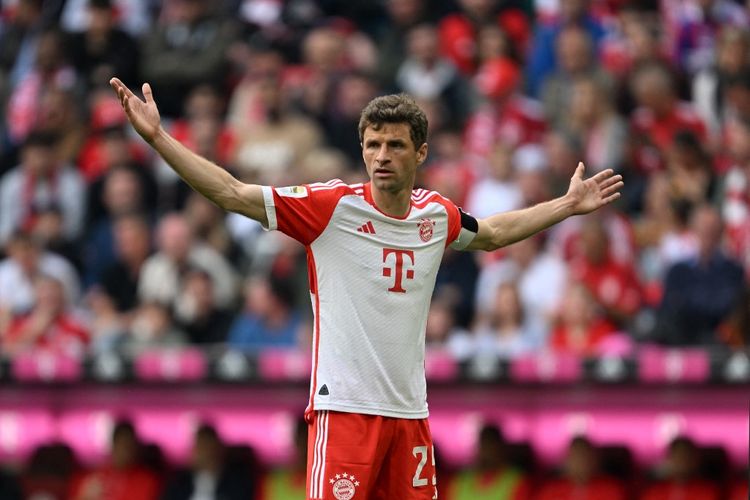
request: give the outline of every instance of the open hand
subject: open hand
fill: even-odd
[[[615,175],[613,169],[608,169],[598,173],[592,177],[584,180],[584,172],[585,168],[583,162],[579,162],[575,172],[571,179],[568,191],[566,195],[571,200],[574,214],[579,215],[591,212],[619,198],[621,194],[619,190],[624,186],[621,175]]]
[[[142,91],[145,98],[145,102],[138,97],[126,86],[117,78],[111,78],[110,84],[117,94],[122,106],[126,113],[129,120],[136,131],[149,143],[153,141],[160,129],[160,115],[158,109],[154,100],[151,88],[148,83],[144,83],[142,87]]]

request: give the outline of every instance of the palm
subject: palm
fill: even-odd
[[[149,143],[156,135],[160,126],[160,115],[152,94],[149,84],[144,84],[142,90],[146,99],[145,102],[138,97],[117,78],[114,78],[109,82],[117,94],[130,122],[136,131]]]
[[[600,172],[588,179],[583,180],[584,168],[583,162],[579,164],[570,182],[569,189],[567,195],[573,202],[573,209],[575,214],[585,214],[593,211],[604,205],[612,202],[620,197],[619,191],[623,184],[621,175],[615,175],[613,170],[609,169]]]

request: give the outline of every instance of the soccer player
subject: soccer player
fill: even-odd
[[[587,213],[619,198],[622,178],[608,169],[584,180],[584,165],[579,163],[565,196],[521,210],[497,214],[478,221],[438,193],[414,188],[416,169],[427,159],[427,120],[423,111],[406,95],[392,95],[376,98],[362,111],[359,128],[363,159],[371,182],[350,186],[338,180],[291,187],[271,187],[241,183],[222,168],[188,150],[160,127],[160,116],[149,85],[143,84],[144,102],[117,79],[110,80],[134,128],[188,184],[223,209],[243,214],[260,222],[267,230],[279,230],[306,245],[314,323],[310,395],[306,415],[309,424],[307,490],[308,499],[431,499],[436,497],[433,447],[428,425],[424,364],[425,323],[438,268],[445,248],[491,251],[525,238],[570,216]]]

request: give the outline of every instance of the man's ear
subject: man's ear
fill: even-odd
[[[425,142],[418,148],[417,153],[417,163],[420,165],[426,160],[428,152],[428,146],[426,142]]]

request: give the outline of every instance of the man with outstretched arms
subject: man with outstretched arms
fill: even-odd
[[[588,213],[618,198],[622,179],[610,169],[584,180],[584,165],[579,163],[565,196],[521,210],[498,214],[477,221],[436,192],[414,188],[416,170],[428,155],[426,114],[406,95],[392,95],[375,98],[362,112],[358,130],[369,183],[348,185],[338,180],[299,186],[275,187],[244,184],[220,167],[188,150],[161,128],[159,115],[149,84],[143,84],[144,103],[117,79],[110,81],[135,129],[189,185],[220,207],[255,219],[269,230],[280,230],[306,246],[314,323],[310,395],[305,417],[310,424],[307,475],[308,499],[431,499],[436,497],[434,458],[428,424],[424,367],[425,324],[441,256],[448,245],[461,250],[494,250],[532,235],[572,215]]]

